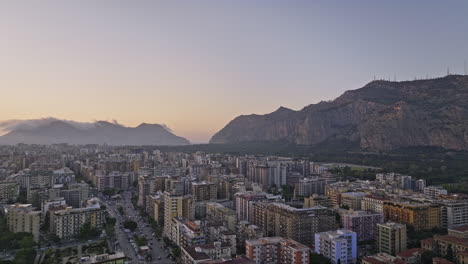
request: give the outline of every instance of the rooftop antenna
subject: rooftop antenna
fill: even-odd
[[[466,60],[464,60],[464,75],[467,75],[467,67]]]
[[[450,75],[450,70],[448,66],[447,69],[447,75]]]

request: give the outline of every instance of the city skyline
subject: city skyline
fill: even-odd
[[[371,1],[335,2],[280,1],[264,2],[236,1],[236,3],[213,1],[186,3],[144,1],[133,3],[121,1],[103,2],[73,2],[43,1],[39,4],[16,1],[0,3],[0,70],[3,74],[0,83],[3,101],[0,105],[0,120],[23,119],[35,119],[49,117],[86,122],[97,120],[116,120],[127,126],[137,126],[140,122],[166,124],[177,135],[185,137],[194,143],[203,143],[238,115],[255,113],[262,114],[271,112],[282,106],[298,110],[309,104],[336,98],[346,90],[360,88],[374,78],[405,80],[446,75],[448,67],[451,73],[464,73],[464,61],[468,56],[468,36],[462,33],[468,26],[466,15],[468,4],[462,1],[450,1],[449,5],[436,1],[425,1],[424,5],[414,2],[396,1],[375,4]]]

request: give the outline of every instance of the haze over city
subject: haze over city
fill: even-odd
[[[86,122],[98,120],[116,120],[123,125],[136,126],[142,122],[165,124],[178,135],[183,136],[195,143],[207,142],[213,134],[237,116],[250,113],[266,114],[282,106],[298,110],[309,104],[336,98],[346,90],[359,88],[375,78],[405,80],[446,75],[448,66],[451,73],[464,73],[463,64],[468,55],[467,19],[468,5],[467,1],[447,1],[445,5],[438,1],[190,1],[39,1],[3,1],[0,5],[0,91],[2,95],[0,106],[0,120],[45,118],[49,117]]]

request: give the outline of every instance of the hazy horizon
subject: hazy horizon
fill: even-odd
[[[464,60],[468,59],[468,35],[463,33],[468,27],[468,1],[424,1],[424,3],[401,1],[376,2],[372,1],[218,1],[185,2],[173,1],[106,1],[68,2],[47,0],[38,2],[14,1],[0,3],[0,74],[0,93],[3,99],[0,104],[0,120],[54,118],[86,122],[101,120],[115,120],[126,126],[136,126],[141,123],[165,124],[178,136],[186,137],[193,143],[203,143],[235,117],[245,114],[263,114],[271,112],[282,106],[298,110],[309,104],[336,98],[345,91],[359,88],[375,78],[405,80],[445,75],[449,67],[451,73],[464,73]]]

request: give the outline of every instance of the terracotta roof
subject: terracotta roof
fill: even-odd
[[[386,264],[385,262],[378,260],[372,257],[366,256],[368,257],[364,257],[363,260],[363,261],[373,264]]]
[[[453,236],[447,235],[443,235],[445,236],[439,236],[434,239],[439,240],[441,240],[449,242],[463,245],[468,247],[468,240],[466,239],[461,238]]]
[[[424,250],[420,248],[414,248],[398,253],[397,256],[405,258],[408,258],[418,254],[422,254],[422,253]]]
[[[464,232],[468,231],[468,225],[462,225],[457,227],[451,228],[448,229],[450,230],[458,231],[460,232]]]
[[[437,258],[433,258],[433,263],[436,264],[454,264],[454,262],[452,262],[444,258],[440,258],[436,257]]]

